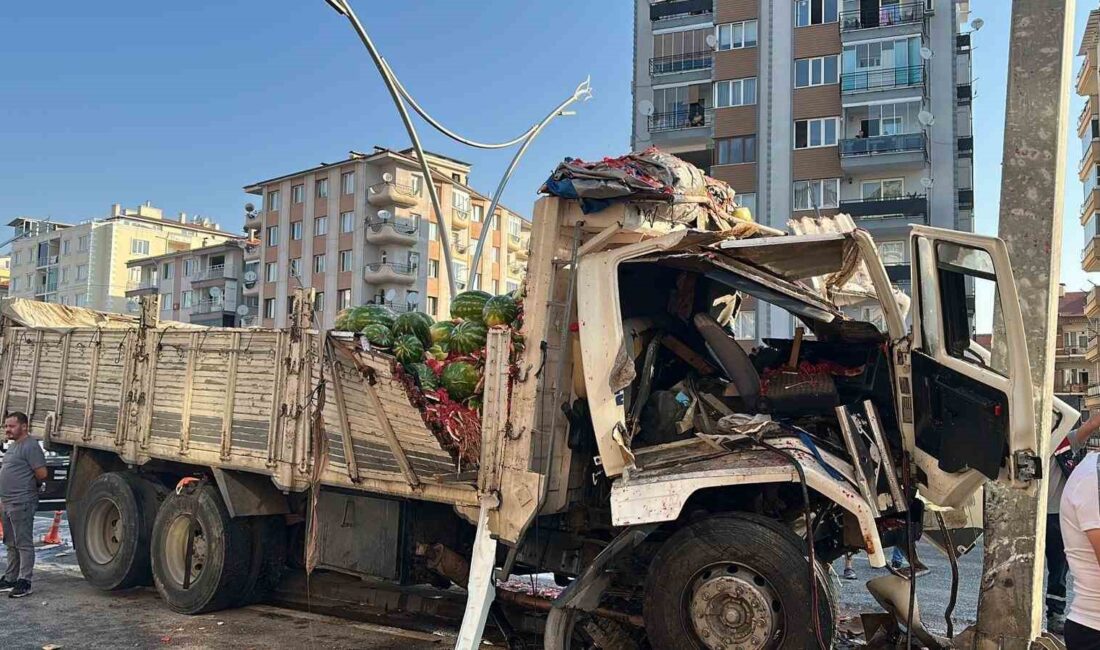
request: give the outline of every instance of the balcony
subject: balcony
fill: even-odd
[[[191,280],[192,286],[208,283],[219,283],[227,279],[237,279],[237,270],[231,265],[220,264],[210,266],[204,269],[197,269],[192,276]]]
[[[385,207],[395,205],[401,207],[410,208],[416,206],[420,200],[420,193],[412,185],[405,185],[394,182],[384,182],[373,185],[368,188],[368,203],[375,207]]]
[[[157,293],[158,289],[158,280],[145,279],[140,281],[131,281],[127,282],[126,297],[132,297]]]
[[[374,245],[392,245],[410,246],[415,244],[419,238],[419,220],[410,220],[393,217],[385,218],[373,217],[367,219],[366,241]]]
[[[925,2],[912,2],[911,3],[893,4],[883,6],[876,8],[845,11],[839,14],[840,30],[845,32],[918,23],[924,20],[925,14]]]
[[[649,133],[709,127],[713,125],[713,110],[704,108],[699,104],[693,104],[684,109],[650,114],[647,119]]]
[[[1095,363],[1100,357],[1100,337],[1096,336],[1091,336],[1087,346],[1085,349],[1085,360],[1090,363]]]
[[[1097,256],[1098,251],[1097,242],[1100,241],[1100,236],[1098,236],[1087,239],[1087,244],[1082,253],[1082,269],[1087,272],[1100,272],[1100,257]]]
[[[1076,82],[1076,88],[1077,94],[1082,96],[1097,95],[1097,69],[1095,65],[1093,52],[1087,52],[1081,67],[1077,73]]]
[[[224,300],[206,300],[193,303],[191,309],[191,314],[203,314],[220,313],[228,311],[234,311],[234,308],[228,306]]]
[[[39,256],[37,259],[37,267],[40,268],[50,266],[57,265],[59,261],[59,255],[50,255],[48,256]]]
[[[1091,320],[1100,317],[1100,288],[1094,286],[1087,294],[1084,310],[1084,316]],[[1100,336],[1093,336],[1090,341],[1090,346],[1100,340]]]
[[[928,198],[924,195],[911,195],[904,197],[853,199],[849,200],[841,199],[839,207],[840,211],[862,220],[877,220],[908,224],[928,224]]]
[[[704,50],[695,52],[683,53],[651,58],[649,62],[649,71],[651,76],[667,75],[702,70],[708,70],[712,68],[714,54],[712,50]]]
[[[512,261],[508,267],[509,275],[514,276],[523,276],[526,272],[526,265],[521,263],[517,261]]]
[[[507,247],[509,252],[517,252],[521,249],[522,245],[522,238],[520,234],[509,233],[508,236]]]
[[[840,78],[842,92],[846,94],[923,87],[926,79],[925,65],[915,65],[906,67],[900,67],[844,73]]]
[[[1100,407],[1100,384],[1093,384],[1088,386],[1084,402],[1084,407],[1090,410]]]
[[[468,208],[462,208],[458,206],[452,206],[451,224],[452,228],[459,228],[464,229],[469,227],[470,212]]]
[[[1087,142],[1087,146],[1083,147],[1082,157],[1079,162],[1078,175],[1081,182],[1086,182],[1086,176],[1090,173],[1100,173],[1096,168],[1097,164],[1100,164],[1100,139],[1093,139]]]
[[[1059,345],[1055,348],[1055,356],[1058,358],[1065,358],[1084,357],[1088,348],[1079,346],[1066,347],[1062,345],[1062,341],[1058,341]]]
[[[650,7],[650,20],[655,22],[700,15],[711,15],[713,11],[713,0],[671,0],[669,1],[652,3]]]
[[[530,237],[529,235],[522,237],[520,248],[515,251],[515,257],[520,260],[526,261],[529,257]]]
[[[1064,395],[1084,395],[1088,388],[1087,384],[1079,383],[1068,383],[1056,382],[1054,386],[1054,393]]]
[[[1082,134],[1096,112],[1093,99],[1091,96],[1087,98],[1086,102],[1078,116],[1077,128],[1078,134]]]
[[[400,264],[388,262],[375,262],[367,264],[364,268],[364,280],[369,283],[376,284],[403,284],[408,285],[416,282],[417,267],[406,264]]]
[[[904,134],[845,139],[838,142],[842,168],[846,170],[858,170],[888,165],[901,169],[916,169],[923,168],[927,160],[925,133],[908,133]]]
[[[464,255],[470,249],[470,245],[469,241],[463,241],[463,239],[459,233],[452,231],[451,236],[451,242],[453,250],[459,254]]]

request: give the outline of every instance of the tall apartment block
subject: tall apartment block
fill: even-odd
[[[1064,283],[1060,288],[1057,322],[1057,335],[1055,355],[1055,395],[1074,408],[1083,411],[1087,388],[1090,382],[1097,378],[1097,362],[1094,354],[1092,359],[1088,359],[1089,321],[1085,316],[1086,292],[1066,292]]]
[[[162,211],[148,202],[134,209],[124,209],[118,204],[113,205],[107,218],[86,220],[75,225],[22,217],[9,223],[20,237],[12,242],[9,296],[83,307],[108,312],[125,313],[134,311],[136,299],[126,293],[139,278],[127,265],[128,261],[149,256],[203,247],[235,238],[209,219],[180,213],[177,219],[165,218]]]
[[[244,191],[262,198],[262,207],[246,215],[245,232],[256,243],[244,261],[244,300],[258,304],[260,325],[286,326],[290,299],[297,287],[314,287],[320,327],[330,327],[341,308],[368,303],[384,303],[398,311],[421,310],[436,318],[447,317],[449,305],[448,273],[440,247],[437,228],[448,228],[458,289],[477,288],[497,294],[517,289],[526,271],[530,222],[502,206],[491,218],[487,213],[490,199],[468,187],[470,164],[435,154],[427,155],[444,214],[442,224],[436,220],[415,153],[377,148],[370,154],[352,152],[348,159],[248,185]],[[492,229],[483,251],[479,270],[469,269],[474,247],[483,227]]]
[[[1084,248],[1082,252],[1082,269],[1087,272],[1100,272],[1100,10],[1092,10],[1089,15],[1078,53],[1083,59],[1076,78],[1076,92],[1087,100],[1078,117],[1077,132],[1081,142],[1081,153],[1078,171],[1083,187],[1083,195],[1080,222],[1084,229]],[[1100,318],[1100,290],[1095,286],[1087,293],[1084,314],[1090,325],[1085,359],[1094,364],[1100,362],[1100,338],[1096,329]],[[1100,408],[1100,377],[1092,373],[1083,407],[1091,414]]]
[[[970,31],[959,30],[970,14],[966,0],[636,0],[632,147],[637,150],[653,145],[678,155],[732,185],[759,221],[781,229],[792,216],[847,212],[874,235],[893,280],[908,292],[910,278],[907,225],[916,223],[969,231],[973,229]],[[789,335],[792,323],[784,312],[771,310],[739,317],[738,331],[755,329],[758,337]],[[881,315],[869,312],[861,316],[873,321]]]

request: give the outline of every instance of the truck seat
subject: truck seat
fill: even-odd
[[[735,386],[746,408],[756,412],[760,391],[760,378],[748,355],[726,329],[721,326],[715,318],[706,313],[701,312],[692,317],[695,327],[704,339],[711,353],[726,375]]]

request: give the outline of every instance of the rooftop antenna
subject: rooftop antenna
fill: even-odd
[[[444,225],[443,213],[433,177],[417,132],[405,105],[406,101],[430,125],[451,139],[471,147],[485,149],[499,149],[522,143],[505,172],[490,203],[488,218],[492,219],[504,189],[518,163],[535,137],[557,116],[574,114],[566,109],[575,102],[591,99],[591,86],[589,78],[577,86],[572,95],[563,101],[540,122],[534,125],[521,135],[506,142],[494,143],[482,143],[465,138],[445,127],[423,109],[400,83],[385,59],[381,55],[347,0],[325,0],[336,12],[347,18],[367,50],[380,73],[407,131],[415,151],[437,221],[442,226],[437,229],[446,267],[451,271],[447,275],[451,295],[457,295],[454,268],[448,230]],[[471,265],[476,269],[483,246],[491,228],[482,228]]]

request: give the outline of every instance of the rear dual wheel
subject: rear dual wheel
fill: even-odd
[[[71,532],[79,566],[86,580],[97,588],[107,591],[152,584],[149,549],[153,524],[164,488],[131,472],[110,472],[101,475],[93,481],[72,510]]]

